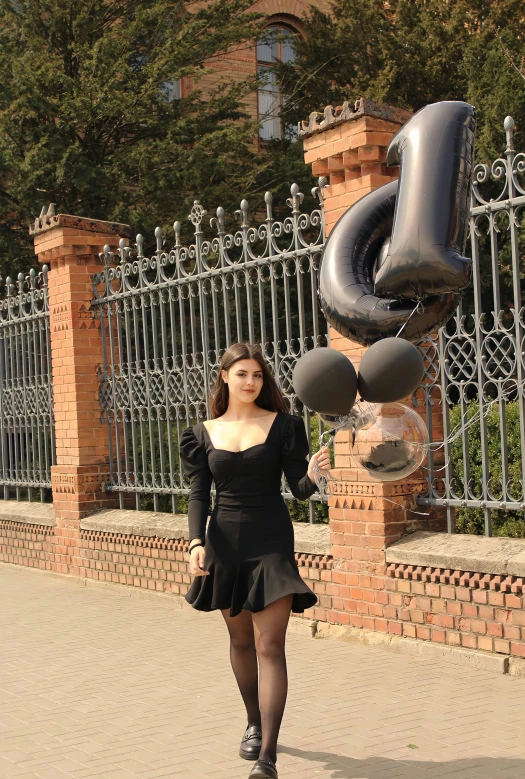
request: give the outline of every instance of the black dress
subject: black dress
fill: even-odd
[[[256,613],[282,596],[293,594],[292,612],[301,612],[317,603],[317,597],[301,578],[294,555],[294,531],[286,503],[281,494],[281,479],[283,470],[293,496],[304,501],[315,492],[316,486],[307,475],[308,444],[303,420],[279,411],[272,424],[266,441],[239,452],[215,448],[203,423],[187,428],[181,436],[180,453],[184,472],[191,478],[188,512],[190,541],[194,538],[205,539],[205,568],[210,575],[195,577],[185,599],[200,611],[230,608],[231,617],[246,609]],[[212,479],[216,488],[216,502],[205,534]]]

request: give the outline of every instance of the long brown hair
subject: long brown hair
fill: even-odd
[[[222,357],[218,375],[210,396],[211,416],[212,420],[222,415],[226,412],[229,402],[229,389],[222,377],[222,370],[227,371],[239,360],[250,359],[256,360],[261,367],[263,378],[263,385],[260,393],[255,401],[256,405],[269,411],[279,411],[289,413],[284,396],[272,375],[264,358],[259,344],[243,343],[234,343],[227,349]]]

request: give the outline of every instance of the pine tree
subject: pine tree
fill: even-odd
[[[514,115],[518,129],[525,129],[525,14],[522,0],[369,0],[335,0],[329,14],[312,8],[305,18],[305,38],[298,38],[296,44],[297,60],[278,67],[281,88],[287,95],[285,120],[296,123],[328,104],[338,105],[362,96],[416,110],[431,102],[450,99],[466,100],[475,106],[478,116],[477,159],[488,162],[504,150],[503,118],[508,114]],[[516,137],[525,147],[525,133]]]
[[[209,76],[208,61],[234,46],[253,45],[261,28],[262,17],[250,12],[251,0],[213,0],[198,7],[182,0],[6,0],[0,2],[0,271],[13,273],[35,264],[27,229],[43,204],[56,203],[56,211],[128,223],[152,237],[154,225],[169,226],[175,218],[185,217],[194,198],[232,210],[238,203],[239,194],[251,191],[265,166],[253,143],[258,127],[243,111],[242,98],[257,87],[254,80],[217,84]],[[169,101],[165,97],[171,83],[182,77],[191,78],[193,89],[189,96]]]

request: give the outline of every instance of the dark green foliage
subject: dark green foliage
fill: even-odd
[[[310,522],[309,511],[309,501],[302,501],[292,500],[287,503],[292,521],[299,522]],[[312,453],[319,451],[319,420],[317,415],[313,414],[310,420],[311,442]],[[315,522],[320,523],[328,523],[328,506],[324,503],[315,503]]]
[[[476,107],[478,114],[477,158],[490,161],[504,149],[503,119],[508,113],[513,115],[519,128],[525,127],[525,74],[524,51],[525,17],[522,0],[389,0],[335,0],[330,16],[312,7],[306,19],[305,38],[297,41],[297,62],[279,66],[280,81],[287,96],[286,120],[294,123],[307,118],[309,112],[322,109],[327,104],[339,105],[345,100],[352,101],[362,96],[416,110],[431,102],[450,99],[468,100]]]
[[[249,12],[250,0],[213,0],[191,14],[191,3],[180,0],[147,0],[139,3],[128,0],[80,2],[76,0],[0,0],[0,251],[2,272],[25,270],[34,260],[26,226],[38,215],[42,204],[56,203],[56,211],[130,223],[150,238],[157,223],[168,228],[175,218],[185,218],[195,197],[212,207],[222,205],[231,213],[241,196],[260,189],[269,162],[257,154],[253,142],[258,126],[243,113],[241,99],[256,88],[255,80],[211,86],[200,78],[210,72],[205,63],[236,45],[252,45],[259,32],[262,18]],[[162,98],[162,85],[182,76],[192,77],[194,89],[190,97],[167,102]]]
[[[509,492],[518,499],[522,492],[521,482],[522,454],[520,442],[519,408],[517,400],[506,404],[506,436],[508,455]],[[501,494],[502,464],[501,429],[500,423],[499,409],[496,404],[489,411],[486,417],[489,463],[489,470],[493,494],[498,498]],[[523,512],[494,510],[491,512],[492,522],[492,532],[494,536],[503,536],[525,538],[525,520]],[[475,494],[479,495],[482,482],[482,468],[480,423],[476,422],[468,430],[468,440],[470,472]],[[484,514],[481,509],[459,508],[455,510],[457,532],[482,535],[484,531]],[[464,478],[464,455],[461,437],[453,443],[451,449],[451,457],[454,473],[457,477]],[[462,423],[461,410],[459,405],[451,409],[450,416],[451,430]],[[473,401],[468,404],[466,416],[469,420],[478,410],[478,403]],[[458,481],[456,489],[461,492],[461,486]]]

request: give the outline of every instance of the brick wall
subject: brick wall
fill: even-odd
[[[181,539],[172,539],[114,534],[98,531],[81,531],[78,547],[72,560],[72,573],[82,577],[128,585],[136,587],[184,596],[187,592],[192,579],[189,573],[188,552],[188,541]],[[318,594],[321,595],[325,585],[321,580],[323,576],[328,581],[332,560],[326,556],[309,554],[296,554],[301,575]]]
[[[301,575],[318,597],[318,605],[304,612],[303,618],[461,648],[478,650],[525,659],[525,577],[510,576],[395,563],[388,565],[384,576],[348,572],[338,569],[333,555],[296,552],[296,558]],[[187,554],[188,542],[184,539],[170,539],[81,529],[74,540],[63,528],[0,519],[0,560],[4,562],[180,596],[185,596],[191,581]]]
[[[0,521],[0,560],[7,563],[25,566],[49,571],[58,569],[53,567],[55,550],[55,527],[44,525],[34,525],[18,521],[5,519]]]
[[[440,568],[392,564],[388,568],[389,577],[387,581],[388,606],[396,610],[399,634],[442,643],[521,657],[525,657],[525,579],[521,577],[447,570]]]
[[[332,567],[330,587],[319,606],[305,612],[305,616],[325,622],[459,647],[496,653],[521,658],[525,657],[525,578],[398,564],[388,566],[385,577],[339,571]]]
[[[124,585],[170,594],[183,596],[187,593],[192,578],[189,573],[188,540],[181,539],[118,533],[100,530],[81,529],[72,535],[67,528],[32,524],[0,518],[0,561],[7,563],[72,575],[84,578]],[[324,603],[330,591],[332,559],[330,555],[297,552],[295,557],[302,577]]]

